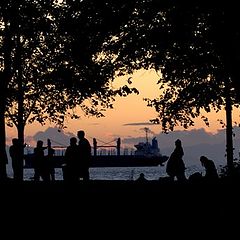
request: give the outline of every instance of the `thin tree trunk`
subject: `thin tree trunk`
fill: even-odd
[[[23,180],[23,170],[24,154],[24,124],[18,124],[18,129],[17,127],[18,133],[18,135],[19,143],[21,147],[20,155],[19,158],[21,161],[21,163],[19,163],[21,166],[21,174],[19,171],[19,179],[17,180],[21,180],[19,181]]]
[[[10,32],[9,25],[6,24],[5,26],[3,42],[3,46],[2,48],[4,52],[4,70],[1,74],[0,81],[0,179],[4,181],[7,177],[6,165],[8,161],[6,150],[6,136],[5,121],[6,99],[8,93],[7,92],[7,88],[11,73],[11,36]],[[7,15],[3,14],[3,22],[7,23]]]
[[[233,169],[233,133],[232,128],[233,130],[232,123],[232,103],[230,93],[229,85],[229,81],[227,81],[226,84],[225,88],[226,90],[226,127],[226,143],[227,161],[227,165],[230,171],[230,173]]]
[[[5,102],[3,98],[4,97],[0,97],[0,180],[6,180],[7,176],[6,165],[8,162],[8,160],[6,152],[6,140],[5,123],[5,115],[4,117],[5,111]],[[0,79],[0,81],[5,81],[2,79]],[[1,91],[0,93],[1,95]]]
[[[19,180],[23,180],[23,171],[24,151],[24,130],[25,126],[24,117],[24,92],[23,87],[22,68],[22,52],[20,38],[20,33],[18,33],[17,39],[17,43],[16,49],[17,49],[16,53],[16,57],[18,73],[17,79],[18,89],[17,97],[18,107],[17,127],[19,143],[21,147],[20,155],[19,158],[21,161],[21,163],[19,163],[21,166],[21,172],[19,178]]]

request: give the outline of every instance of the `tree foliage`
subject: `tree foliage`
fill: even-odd
[[[75,107],[80,106],[85,114],[101,116],[105,108],[111,107],[116,95],[125,95],[133,92],[137,93],[136,89],[125,86],[114,90],[111,83],[115,75],[115,70],[110,60],[99,62],[101,55],[101,47],[109,33],[117,30],[127,16],[131,8],[126,6],[122,0],[113,5],[106,1],[64,1],[60,4],[42,0],[28,1],[10,1],[3,9],[6,13],[2,21],[3,25],[8,27],[11,40],[10,50],[11,68],[11,75],[8,83],[7,104],[7,110],[8,124],[18,126],[19,98],[22,98],[24,111],[23,123],[38,121],[43,124],[47,119],[56,123],[62,127],[66,114],[73,118],[77,118]],[[7,31],[6,27],[2,27],[2,32]],[[21,84],[18,83],[21,78]]]
[[[118,30],[123,23],[128,20],[128,15],[132,5],[136,1],[129,1],[127,6],[125,1],[118,1],[114,4],[109,1],[75,1],[17,0],[1,1],[0,6],[0,68],[1,72],[0,93],[0,163],[6,163],[5,140],[5,116],[9,126],[16,125],[20,141],[23,142],[24,136],[24,125],[37,121],[43,125],[47,119],[63,127],[66,116],[73,118],[80,117],[76,114],[75,107],[80,106],[85,114],[98,116],[102,116],[105,108],[111,108],[116,95],[125,96],[133,92],[138,93],[136,89],[125,85],[116,90],[112,86],[112,82],[115,76],[115,69],[110,58],[103,62],[98,60],[102,57],[102,46],[109,35]],[[0,165],[0,171],[2,168],[4,173],[0,173],[0,177],[6,175],[6,171]]]
[[[179,124],[186,128],[190,126],[194,125],[194,119],[200,115],[202,110],[208,112],[213,109],[218,112],[226,103],[226,91],[230,94],[231,101],[236,104],[239,104],[238,81],[239,76],[238,65],[240,54],[239,40],[240,34],[240,28],[237,11],[236,4],[231,5],[219,3],[217,6],[205,1],[175,1],[139,0],[129,22],[123,27],[121,32],[110,39],[106,45],[106,52],[110,55],[114,55],[114,63],[122,72],[120,73],[130,72],[134,69],[146,68],[145,69],[153,68],[158,71],[160,76],[159,83],[160,94],[159,98],[153,99],[147,99],[148,105],[154,107],[159,114],[158,118],[153,122],[161,123],[164,131],[173,130],[175,125]],[[207,118],[203,117],[203,120],[208,124]]]

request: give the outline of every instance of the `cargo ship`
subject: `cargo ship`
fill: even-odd
[[[148,139],[146,139],[146,142],[140,142],[133,146],[137,149],[133,153],[129,154],[120,154],[120,147],[121,141],[119,137],[117,140],[117,144],[112,146],[97,146],[96,139],[93,139],[93,153],[91,157],[90,167],[94,168],[101,167],[133,167],[156,166],[163,166],[163,163],[168,160],[168,156],[162,155],[158,146],[157,138],[156,140],[155,136],[152,140],[152,143],[149,143]],[[52,164],[55,168],[61,168],[64,163],[64,151],[62,155],[55,155],[51,158]],[[33,168],[34,154],[25,154],[24,157],[24,163],[25,161],[24,168]],[[115,154],[102,154],[97,151],[100,147],[115,147],[116,149]]]

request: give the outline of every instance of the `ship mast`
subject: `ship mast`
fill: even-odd
[[[146,143],[148,143],[148,134],[150,131],[150,129],[146,127],[142,129],[145,131],[146,135]]]

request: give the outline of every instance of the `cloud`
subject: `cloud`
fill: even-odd
[[[200,166],[199,159],[201,155],[205,155],[213,160],[218,164],[226,165],[226,129],[221,129],[215,134],[207,132],[203,129],[196,129],[192,130],[176,131],[166,134],[164,133],[154,134],[149,134],[149,138],[150,142],[153,136],[157,138],[159,147],[162,154],[166,155],[170,155],[174,148],[174,143],[177,138],[181,139],[185,153],[184,158],[186,165],[199,164]],[[71,133],[62,131],[58,132],[58,128],[49,128],[44,131],[40,131],[33,136],[32,137],[26,136],[26,143],[31,142],[34,147],[37,140],[42,140],[46,146],[47,140],[48,138],[52,140],[52,145],[55,146],[69,146],[69,139],[75,135]],[[129,136],[121,139],[122,147],[134,148],[134,145],[140,142],[145,142],[145,137],[133,137]],[[240,128],[236,126],[233,130],[235,137],[234,135],[233,141],[235,150],[234,151],[234,157],[239,159],[240,135]]]
[[[153,136],[157,137],[158,140],[161,145],[165,148],[174,145],[175,140],[180,138],[184,146],[193,146],[199,144],[218,144],[224,142],[226,137],[225,134],[225,130],[220,130],[216,133],[215,134],[208,132],[206,132],[203,128],[201,129],[186,130],[180,131],[175,131],[167,133],[161,133],[153,135]],[[126,138],[124,139],[124,143],[129,144],[134,143],[145,140],[144,137],[140,137],[136,138],[132,137],[133,138]],[[234,129],[236,136],[240,136],[240,130],[238,129]]]
[[[151,126],[155,124],[148,122],[138,122],[136,123],[128,123],[122,125],[124,126]]]
[[[33,136],[26,136],[25,139],[25,143],[29,145],[33,146],[37,143],[36,142]]]
[[[8,137],[7,135],[6,139],[6,143],[7,145],[11,145],[12,143],[12,137]]]
[[[203,129],[193,129],[195,130],[183,131],[176,131],[168,133],[169,134],[162,133],[154,135],[157,138],[159,147],[161,152],[166,155],[170,155],[174,148],[174,143],[176,139],[181,139],[183,146],[185,154],[184,159],[187,165],[200,164],[199,159],[201,155],[205,155],[210,158],[214,160],[218,164],[226,164],[226,130],[223,129],[214,134],[207,132]],[[233,131],[235,135],[233,139],[234,145],[234,157],[239,159],[240,134],[240,128],[235,127]],[[122,144],[128,147],[132,147],[139,142],[144,142],[146,138],[142,137],[136,138],[126,138],[122,140]],[[151,136],[148,138],[151,139]]]
[[[37,132],[32,138],[36,141],[41,140],[45,143],[43,144],[47,144],[47,139],[50,139],[52,143],[53,146],[57,145],[58,146],[68,146],[69,144],[69,139],[72,137],[76,137],[75,135],[69,132],[65,132],[57,128],[53,128],[49,127],[49,128],[44,131],[45,132],[41,131]]]

